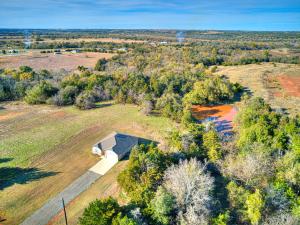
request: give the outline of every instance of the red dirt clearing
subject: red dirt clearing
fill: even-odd
[[[200,120],[207,119],[205,118],[212,117],[222,117],[226,115],[232,110],[233,106],[229,105],[208,106],[207,106],[196,105],[192,106],[192,112],[194,117]]]
[[[194,117],[200,120],[205,120],[214,122],[218,131],[221,132],[225,132],[223,133],[230,132],[232,129],[234,116],[237,114],[237,110],[234,106],[230,105],[207,106],[194,105],[196,106],[192,106],[192,113]]]
[[[300,97],[300,76],[294,76],[282,75],[277,78],[285,92],[288,96]]]
[[[25,114],[22,112],[9,112],[3,115],[0,115],[0,121],[4,121],[10,119],[12,119],[20,115]]]

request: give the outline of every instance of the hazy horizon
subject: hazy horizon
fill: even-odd
[[[133,29],[204,30],[255,31],[300,31],[300,1],[295,0],[279,1],[264,0],[242,1],[234,0],[220,1],[213,1],[215,2],[191,0],[187,1],[171,0],[167,1],[157,0],[130,0],[126,1],[108,0],[97,1],[89,0],[30,0],[26,1],[26,5],[20,0],[0,1],[0,28],[5,29],[112,29]]]

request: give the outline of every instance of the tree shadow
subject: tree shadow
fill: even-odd
[[[3,163],[8,162],[14,159],[12,158],[0,158],[0,163]]]
[[[97,108],[101,108],[108,107],[114,105],[111,103],[97,103],[95,107],[97,110]]]
[[[194,111],[193,113],[195,118],[196,117],[198,119],[203,119],[208,117],[212,117],[211,116],[216,114],[221,111],[217,109],[206,109],[208,110]]]
[[[225,209],[229,209],[228,192],[226,187],[228,183],[228,181],[222,174],[217,166],[211,163],[209,165],[208,163],[207,169],[215,179],[215,183],[214,181],[215,186],[212,192],[212,196],[213,194],[215,201],[214,199],[213,209],[214,207],[213,213],[214,211],[214,216],[216,216],[220,213],[223,213],[227,210]]]
[[[15,184],[26,184],[33,181],[41,179],[46,177],[55,175],[59,173],[60,172],[52,172],[43,171],[38,168],[30,168],[10,167],[1,167],[0,170],[0,190],[2,190]],[[1,160],[0,158],[0,163],[2,163],[7,162],[12,160],[12,158],[2,158]]]
[[[138,138],[138,142],[137,145],[149,145],[154,144],[152,145],[156,146],[160,143],[149,139],[139,137],[130,135],[131,136],[137,138]],[[120,159],[120,161],[124,161],[129,160],[131,151],[127,152],[129,153],[126,153],[122,159]]]

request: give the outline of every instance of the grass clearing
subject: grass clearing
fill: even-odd
[[[97,162],[99,158],[91,154],[91,146],[96,142],[114,130],[127,133],[161,142],[167,131],[176,125],[166,118],[151,116],[146,116],[139,112],[138,107],[130,105],[113,104],[111,101],[110,104],[100,104],[97,109],[82,111],[71,106],[62,108],[51,106],[42,105],[38,106],[29,106],[22,103],[8,103],[3,105],[4,109],[0,110],[2,116],[9,115],[16,112],[22,112],[14,117],[7,117],[0,121],[1,130],[0,135],[0,173],[6,170],[6,168],[10,168],[12,176],[9,183],[0,189],[0,211],[4,212],[6,220],[3,224],[17,224],[45,203],[49,198],[54,196],[62,190],[69,184]],[[88,199],[98,197],[101,193],[97,196],[91,195]]]
[[[93,68],[97,62],[99,58],[104,58],[109,59],[116,54],[110,53],[99,53],[93,52],[75,53],[77,54],[70,53],[66,53],[55,55],[52,53],[43,54],[33,51],[25,55],[9,56],[0,56],[0,68],[14,68],[16,69],[24,65],[29,66],[35,70],[48,69],[46,70],[58,71],[62,69],[69,71],[76,69],[79,65],[90,68]]]
[[[264,98],[273,108],[277,109],[281,109],[285,110],[292,115],[300,114],[300,97],[294,96],[290,96],[284,89],[277,79],[283,75],[290,77],[294,77],[291,79],[299,79],[300,75],[300,65],[288,64],[274,63],[262,63],[260,64],[255,64],[235,66],[218,66],[217,74],[221,75],[225,75],[233,82],[238,82],[248,89],[249,91],[251,90],[252,95]]]

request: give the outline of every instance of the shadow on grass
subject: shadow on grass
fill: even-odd
[[[96,104],[95,108],[98,109],[96,108],[101,108],[108,107],[114,105],[111,103],[96,103]]]
[[[15,184],[26,184],[33,181],[58,174],[58,172],[51,172],[43,171],[37,168],[30,168],[10,167],[1,167],[0,170],[0,190],[2,190]],[[2,163],[7,162],[12,160],[12,158],[2,158],[1,160],[0,158],[0,163]]]

